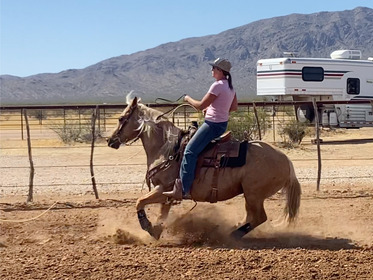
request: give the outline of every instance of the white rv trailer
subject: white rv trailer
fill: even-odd
[[[358,50],[340,50],[332,53],[330,58],[299,58],[290,56],[282,58],[262,59],[257,62],[257,95],[262,96],[272,96],[273,99],[280,100],[309,101],[314,98],[318,101],[338,101],[361,100],[371,100],[370,104],[324,104],[318,111],[320,121],[323,126],[341,127],[348,128],[356,128],[368,126],[373,126],[373,116],[372,111],[373,103],[373,58],[368,58],[368,60],[361,60],[361,52]],[[297,118],[301,121],[313,121],[315,112],[312,105],[302,105],[297,107]]]

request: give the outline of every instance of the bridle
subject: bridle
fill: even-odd
[[[120,144],[129,145],[133,144],[135,142],[139,139],[145,128],[145,123],[143,119],[142,121],[138,128],[137,128],[133,131],[138,131],[138,133],[135,138],[124,141],[122,141],[120,136],[123,128],[124,128],[125,124],[129,122],[129,120],[132,115],[134,111],[137,106],[131,106],[128,112],[126,117],[122,116],[119,119],[120,126],[119,127],[115,135],[114,140],[118,141]]]

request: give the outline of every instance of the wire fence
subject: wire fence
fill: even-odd
[[[85,106],[40,106],[10,107],[2,107],[0,110],[0,127],[1,139],[5,140],[10,139],[18,139],[25,140],[26,136],[26,128],[24,118],[26,109],[29,120],[29,124],[32,134],[33,140],[60,138],[65,141],[64,137],[70,138],[74,138],[74,133],[81,135],[82,139],[72,139],[83,142],[89,140],[84,138],[84,136],[90,135],[90,129],[92,113],[97,109],[92,105]],[[294,106],[284,105],[277,106],[263,106],[258,109],[261,114],[265,114],[266,119],[263,125],[261,133],[266,134],[271,134],[273,143],[279,140],[278,129],[288,121],[295,118]],[[107,105],[102,108],[102,105],[98,107],[96,130],[97,134],[100,136],[110,132],[116,127],[118,118],[125,106],[121,105]],[[183,107],[168,117],[174,124],[180,128],[185,129],[194,121],[198,122],[203,118],[202,114],[195,111],[191,108]],[[238,117],[245,121],[242,116],[253,115],[253,107],[244,103],[239,105]],[[154,107],[161,112],[166,113],[178,104],[148,104],[148,106]],[[242,123],[242,127],[250,125],[255,132],[258,128],[252,117],[249,124]],[[254,136],[254,138],[258,138],[257,131]]]
[[[118,117],[126,106],[120,105],[108,105],[100,107],[89,105],[79,106],[31,106],[7,108],[2,107],[0,111],[0,141],[3,160],[0,167],[1,174],[7,173],[16,177],[21,177],[21,180],[11,180],[7,182],[3,181],[0,185],[1,189],[25,189],[29,187],[27,180],[27,171],[31,167],[24,161],[15,163],[10,159],[12,154],[20,155],[28,149],[25,143],[26,136],[26,127],[23,116],[27,110],[28,120],[33,150],[47,158],[49,153],[54,157],[58,157],[60,151],[69,151],[73,154],[78,150],[89,155],[89,138],[91,134],[92,115],[97,112],[96,127],[97,136],[102,136],[113,130],[117,125]],[[36,175],[34,187],[38,188],[75,187],[87,187],[91,186],[88,161],[82,162],[63,158],[59,161],[50,164],[46,163],[39,164],[36,157],[35,163]],[[107,149],[106,143],[98,141],[94,145],[100,150],[99,160],[94,162],[94,167],[96,171],[97,182],[101,189],[110,186],[143,186],[146,169],[145,155],[141,154],[138,159],[125,163],[108,163],[102,150]],[[259,124],[261,131],[260,139],[265,136],[267,140],[274,143],[282,141],[280,130],[287,122],[295,119],[295,112],[292,103],[260,105],[258,111],[265,116],[264,124]],[[175,125],[186,130],[192,121],[198,121],[202,120],[202,115],[188,107],[184,107],[168,117]],[[361,174],[353,177],[347,175],[325,176],[321,180],[349,180],[370,179],[370,175]],[[77,145],[62,144],[64,133],[75,131],[80,134],[80,138],[74,139],[81,143]],[[136,167],[140,170],[134,180],[128,180],[125,175],[114,176],[123,169],[128,171],[128,167]],[[239,104],[239,114],[248,115],[254,113],[252,104]],[[147,104],[164,113],[175,107],[175,104]],[[364,158],[341,158],[336,160],[345,161],[373,161],[373,156],[368,156]],[[83,172],[87,174],[83,180],[69,180],[69,174],[77,173],[82,174]],[[316,175],[303,175],[297,177],[303,182],[316,181]],[[258,139],[258,124],[249,123],[254,127],[252,137]],[[108,181],[102,174],[107,174],[108,169],[114,174],[113,179]],[[317,161],[316,154],[314,159],[295,159],[292,161]],[[65,175],[58,174],[61,170],[65,170]],[[45,179],[45,174],[49,174],[50,180]],[[138,144],[134,146],[141,150],[142,146]]]

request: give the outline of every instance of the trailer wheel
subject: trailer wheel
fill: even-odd
[[[313,121],[315,117],[315,113],[312,105],[301,105],[296,107],[296,113],[298,121],[303,123],[308,121],[311,122]]]

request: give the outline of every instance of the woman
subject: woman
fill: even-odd
[[[229,116],[229,112],[237,110],[237,98],[232,83],[232,78],[230,73],[231,67],[231,63],[226,59],[218,58],[213,63],[209,63],[212,67],[212,75],[216,80],[212,85],[202,100],[196,100],[186,94],[184,100],[198,109],[205,111],[205,121],[200,127],[186,146],[180,169],[180,179],[176,179],[173,190],[169,192],[163,192],[163,194],[176,200],[190,199],[191,187],[193,183],[198,156],[208,144],[212,140],[222,135],[225,131],[227,127]]]

